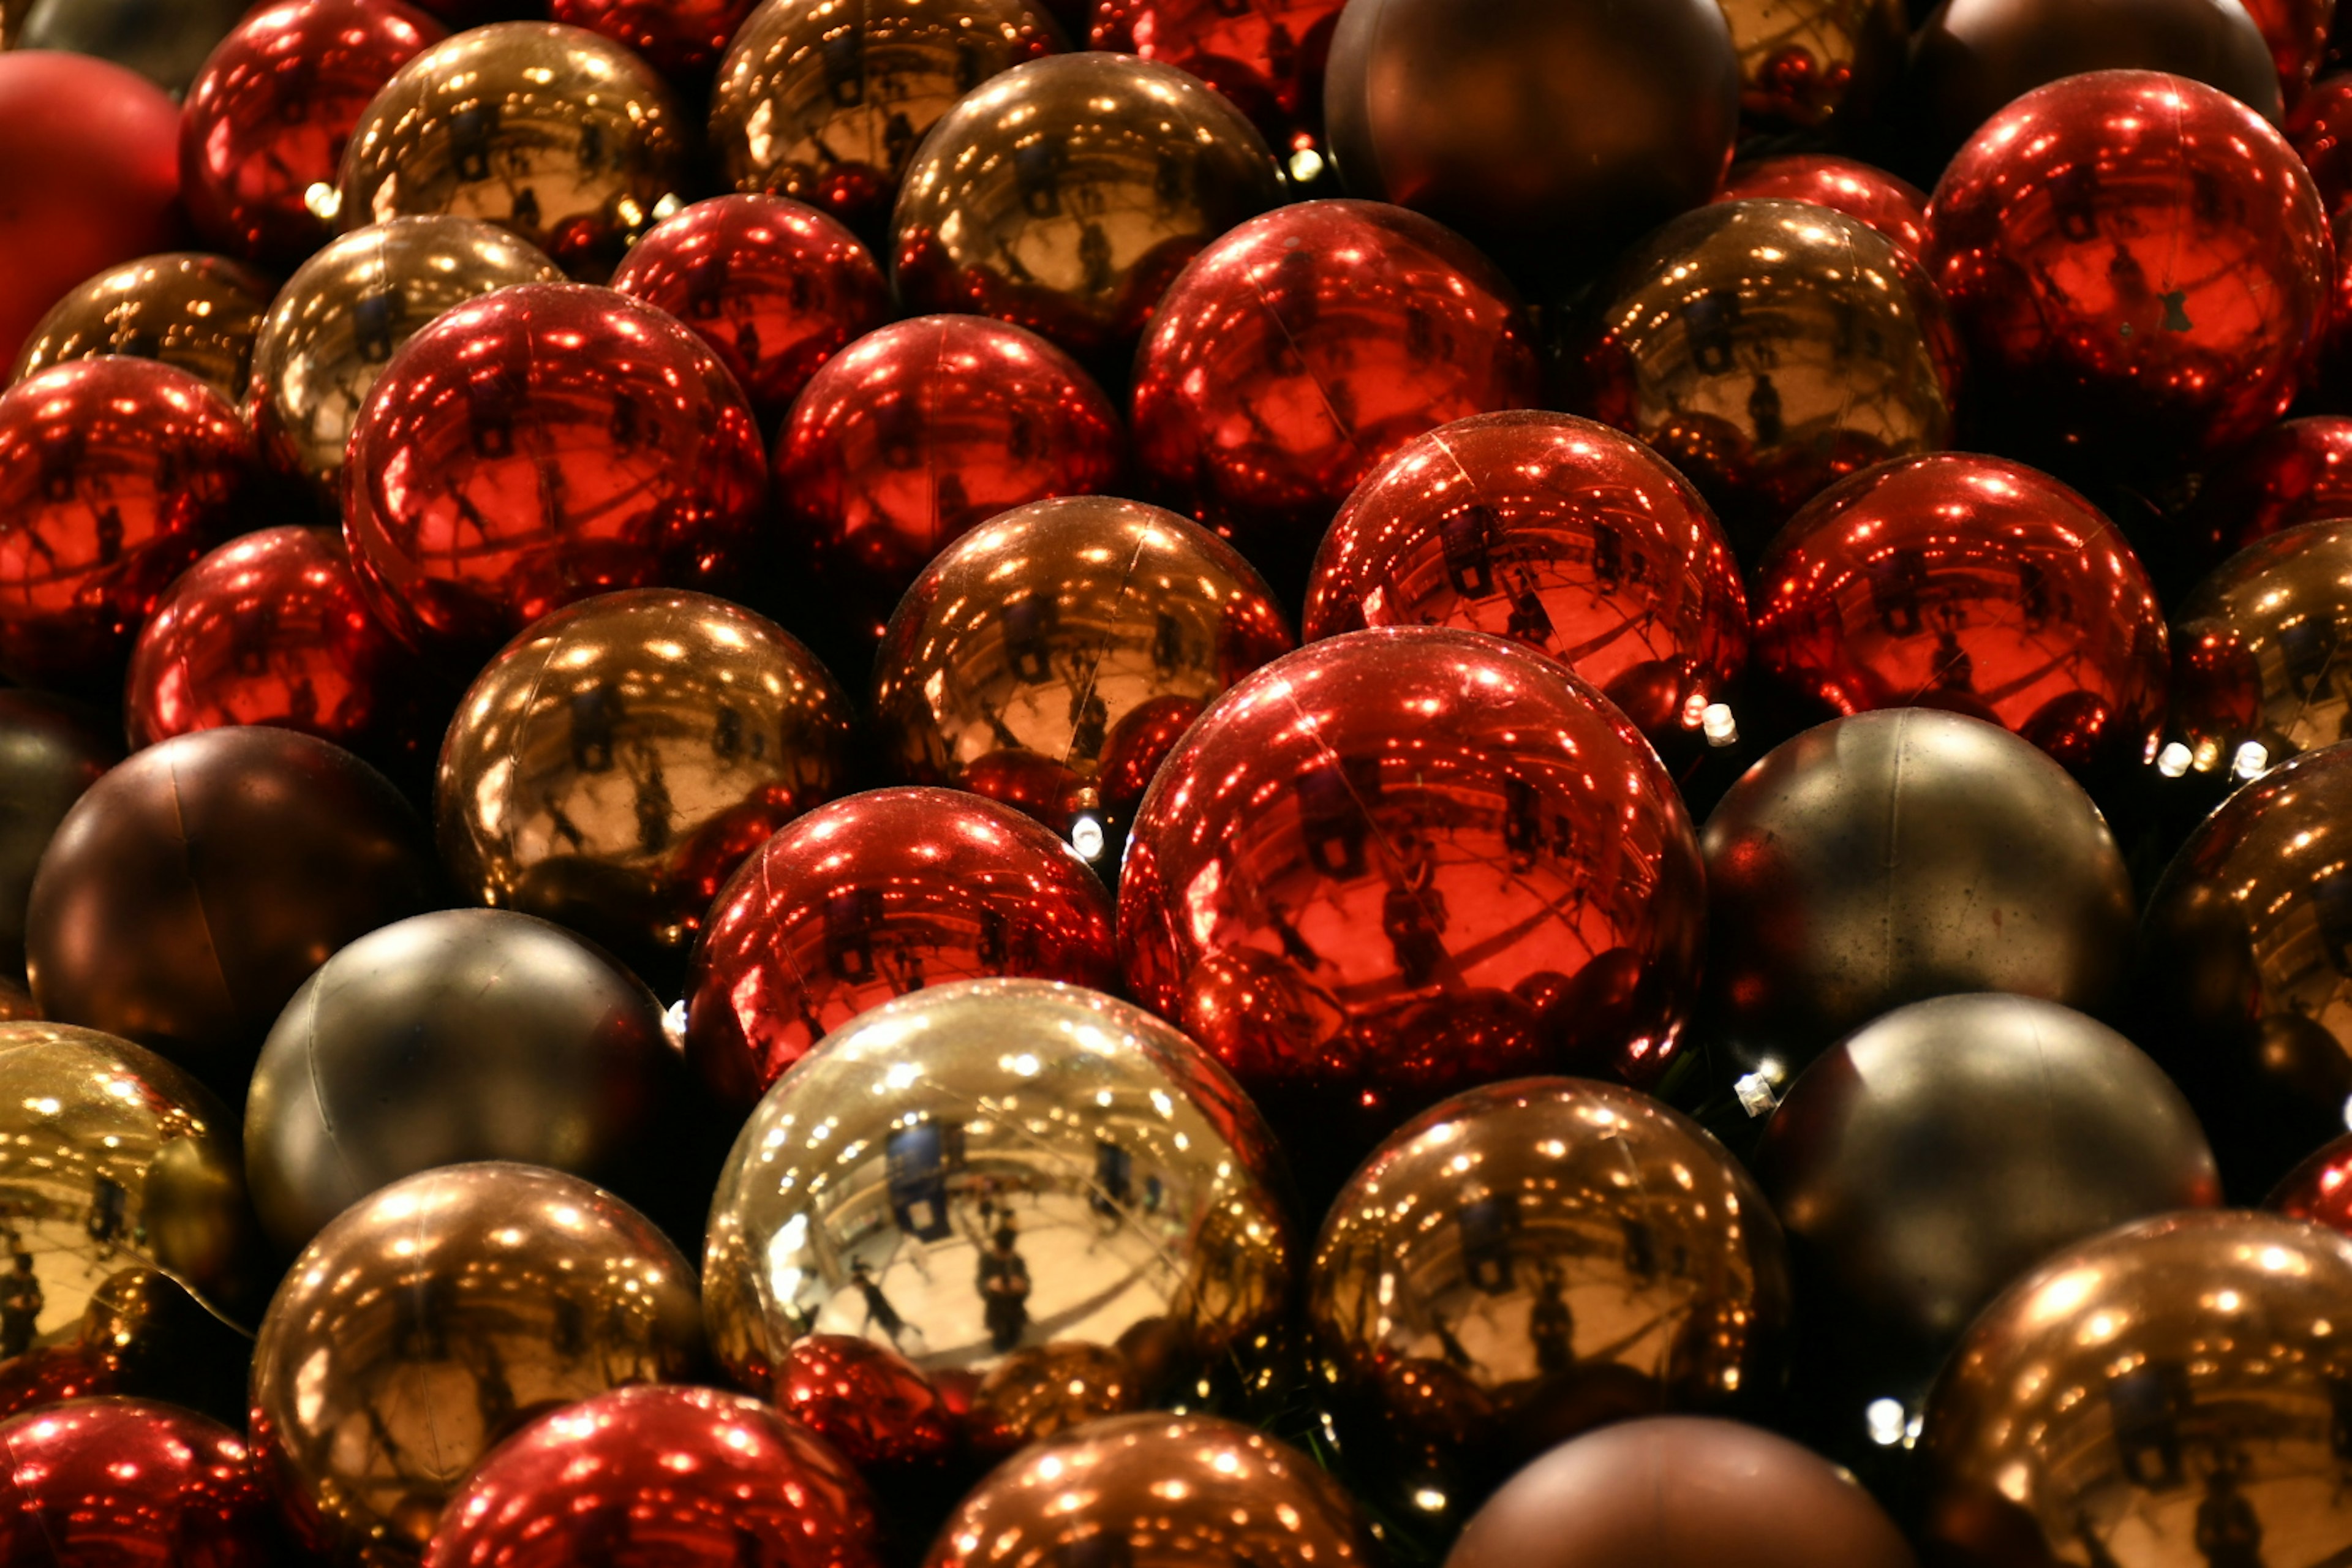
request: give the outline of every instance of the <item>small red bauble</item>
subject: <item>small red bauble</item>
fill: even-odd
[[[2352,416],[2315,416],[2281,422],[2208,473],[2194,505],[2184,520],[2200,559],[2214,563],[2258,540],[2308,522],[2352,517]]]
[[[179,127],[181,193],[191,219],[209,246],[249,258],[290,266],[332,237],[335,226],[307,205],[313,186],[335,187],[345,144],[368,103],[404,62],[447,35],[438,22],[394,0],[284,0],[251,13],[214,49],[189,90]]]
[[[1050,831],[1007,805],[955,790],[904,787],[870,791],[824,805],[779,831],[736,873],[713,907],[687,978],[687,1054],[705,1081],[729,1103],[746,1108],[822,1037],[861,1012],[926,985],[999,975],[1055,980],[1105,991],[1117,988],[1110,897],[1077,854]]]
[[[1322,85],[1332,38],[1345,0],[1097,0],[1092,10],[1089,44],[1094,49],[1129,53],[1176,67],[1205,81],[1244,111],[1300,180],[1312,180],[1322,165],[1319,153],[1309,164],[1295,155],[1315,148],[1322,134]]]
[[[675,78],[696,78],[714,67],[759,0],[551,0],[548,14],[553,21],[592,30],[631,48],[664,74]]]
[[[2267,1198],[2264,1206],[2352,1236],[2352,1133],[2332,1141],[2312,1153],[2284,1178]]]
[[[373,387],[350,439],[344,532],[373,607],[404,639],[446,663],[469,670],[514,634],[554,608],[603,592],[648,585],[717,588],[733,577],[761,521],[765,462],[756,422],[725,366],[701,341],[666,314],[605,288],[537,283],[503,289],[451,310],[404,344]]]
[[[1970,345],[1974,406],[2006,449],[2095,475],[2159,474],[2188,467],[2244,441],[2283,414],[2301,386],[2328,315],[2334,257],[2324,213],[2310,177],[2282,136],[2252,110],[2216,89],[2179,77],[2147,71],[2100,71],[2065,79],[2025,94],[1986,123],[1947,169],[1930,205],[1930,267]]]
[[[449,1502],[424,1557],[424,1568],[572,1568],[583,1563],[660,1563],[674,1568],[870,1568],[877,1562],[875,1517],[864,1486],[838,1454],[800,1423],[751,1397],[704,1388],[653,1384],[617,1389],[541,1416],[489,1452]]]
[[[891,313],[887,287],[871,253],[846,227],[812,206],[777,196],[736,194],[697,203],[654,228],[635,245],[611,279],[611,287],[677,317],[710,345],[740,383],[764,428],[772,427],[821,365],[852,341],[883,324]]]
[[[2284,105],[2291,112],[2299,107],[2326,54],[2328,39],[2336,9],[2336,0],[2243,0],[2244,7],[2268,47],[2277,71]]]
[[[135,1563],[169,1563],[173,1568],[269,1568],[281,1561],[270,1502],[241,1436],[216,1422],[175,1406],[121,1398],[83,1399],[20,1415],[0,1426],[0,1563],[73,1568],[127,1568]]]
[[[960,1436],[957,1419],[930,1379],[891,1348],[870,1340],[842,1334],[811,1334],[794,1342],[780,1360],[775,1375],[774,1402],[786,1413],[806,1424],[860,1468],[920,1467],[938,1463],[953,1453]]]
[[[1790,521],[1756,565],[1753,666],[1822,719],[1886,707],[1941,707],[2008,728],[2080,773],[2107,762],[2142,762],[2164,717],[2168,658],[2163,614],[2133,549],[2098,510],[2064,485],[2018,463],[1974,454],[1936,454],[1889,463],[1847,479],[1818,497]]]
[[[110,686],[135,634],[173,579],[229,529],[235,503],[257,471],[257,457],[237,412],[195,376],[158,361],[103,355],[42,372],[0,395],[0,673],[26,685]]]
[[[1916,262],[1922,259],[1927,248],[1927,194],[1897,176],[1856,160],[1824,154],[1791,153],[1735,164],[1715,200],[1772,198],[1804,202],[1835,210],[1885,236]]]
[[[1297,582],[1334,510],[1371,466],[1422,432],[1470,415],[1532,405],[1538,396],[1538,370],[1528,326],[1510,284],[1466,242],[1428,218],[1386,204],[1333,200],[1286,205],[1241,226],[1205,248],[1168,288],[1137,357],[1132,410],[1138,467],[1178,507],[1228,537],[1280,587]]]
[[[2331,216],[2342,212],[2352,195],[2352,74],[2333,76],[2312,86],[2288,122],[2287,137],[2312,176],[2323,204]]]

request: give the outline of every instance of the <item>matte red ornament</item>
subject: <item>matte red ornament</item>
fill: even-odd
[[[891,1348],[868,1339],[842,1334],[812,1334],[794,1342],[780,1360],[775,1375],[774,1403],[787,1414],[803,1422],[860,1469],[929,1467],[950,1458],[961,1439],[957,1419],[930,1379]]]
[[[2352,74],[2341,74],[2320,80],[2304,97],[2287,124],[2288,139],[2313,177],[2323,204],[2331,217],[2342,212],[2352,196]]]
[[[2312,178],[2277,132],[2246,106],[2204,84],[2148,71],[2103,71],[2069,78],[2028,93],[1990,120],[1948,167],[1930,204],[1930,267],[1969,343],[1973,405],[1995,444],[2071,472],[2125,476],[2170,473],[2240,445],[2284,413],[2302,385],[2328,317],[2334,253]]]
[[[2336,11],[2336,0],[2242,0],[2273,57],[2284,104],[2292,112],[2301,104],[2326,55],[2328,38]]]
[[[654,228],[635,245],[611,279],[612,288],[677,318],[706,342],[740,382],[763,428],[772,428],[819,367],[852,341],[883,324],[891,314],[887,286],[871,253],[845,226],[814,207],[783,197],[735,194],[695,204]]]
[[[169,1563],[173,1568],[270,1568],[284,1561],[270,1501],[241,1436],[210,1419],[176,1406],[122,1398],[83,1399],[23,1415],[0,1426],[0,1562],[33,1568],[128,1568],[136,1563]]]
[[[550,0],[548,15],[556,22],[590,29],[633,49],[667,77],[693,80],[708,76],[759,0]]]
[[[2003,458],[1939,453],[1892,462],[1851,477],[1819,496],[1789,522],[1757,563],[1752,658],[1756,672],[1790,698],[1804,723],[1885,707],[1945,708],[2001,726],[2033,742],[2078,773],[2146,760],[2165,713],[2168,658],[2164,616],[2137,555],[2104,515],[2064,484]]]
[[[551,609],[603,592],[656,584],[707,589],[727,586],[751,547],[765,510],[765,466],[757,425],[731,375],[702,341],[661,311],[604,288],[539,283],[503,289],[453,310],[407,342],[375,383],[351,437],[344,533],[373,605],[399,636],[439,661],[470,671],[507,639]]]
[[[678,1568],[871,1568],[877,1562],[874,1510],[862,1483],[837,1453],[804,1426],[759,1399],[707,1388],[643,1384],[618,1389],[541,1416],[488,1453],[448,1503],[424,1557],[424,1568],[572,1568],[583,1563],[659,1563]]]
[[[1732,552],[1699,494],[1646,445],[1609,426],[1562,413],[1507,412],[1460,420],[1414,438],[1376,468],[1349,499],[1324,540],[1308,587],[1302,632],[1311,641],[1367,626],[1443,625],[1502,636],[1559,661],[1611,699],[1660,748],[1688,744],[1700,731],[1709,705],[1725,700],[1747,657],[1747,606]]]
[[[1805,202],[1837,211],[1885,236],[1916,262],[1923,259],[1927,247],[1927,194],[1893,174],[1852,159],[1827,154],[1790,153],[1735,164],[1715,199],[1719,202],[1755,198],[1770,198]]]
[[[336,226],[308,205],[312,187],[335,188],[345,144],[366,106],[403,64],[447,35],[437,21],[394,0],[280,0],[251,13],[216,46],[188,91],[178,131],[181,194],[191,219],[208,246],[248,258],[289,268],[331,238]]]
[[[2315,416],[2281,422],[2208,473],[2184,523],[2193,547],[2203,560],[2213,563],[2261,539],[2308,522],[2352,517],[2352,416]]]
[[[1533,405],[1541,389],[1530,330],[1510,283],[1466,242],[1428,218],[1385,204],[1336,200],[1292,204],[1242,225],[1210,246],[1170,285],[1137,357],[1131,415],[1140,474],[1198,520],[1232,540],[1281,590],[1299,581],[1336,507],[1372,466],[1423,431],[1471,415]]]
[[[231,528],[259,461],[237,412],[194,375],[157,361],[102,355],[42,372],[0,395],[0,672],[23,684],[110,689],[133,637],[173,577]]]
[[[1097,0],[1091,9],[1090,47],[1132,54],[1176,67],[1207,82],[1247,114],[1298,180],[1312,181],[1322,167],[1323,78],[1343,0]]]

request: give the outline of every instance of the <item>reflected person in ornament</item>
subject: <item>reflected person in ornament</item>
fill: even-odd
[[[992,1348],[999,1352],[1010,1352],[1019,1344],[1028,1324],[1026,1303],[1032,1287],[1026,1261],[1016,1249],[1017,1233],[1009,1223],[996,1229],[990,1248],[981,1256],[977,1283],[984,1303],[984,1315]]]
[[[13,1266],[11,1273],[0,1281],[0,1357],[11,1359],[24,1354],[31,1346],[45,1300],[31,1256],[18,1246],[12,1246]]]

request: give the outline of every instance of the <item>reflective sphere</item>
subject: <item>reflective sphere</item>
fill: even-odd
[[[2207,473],[2184,523],[2191,549],[2202,559],[2215,563],[2259,541],[2313,521],[2352,517],[2352,416],[2315,416],[2284,421],[2271,427]]]
[[[2302,104],[2316,72],[2328,54],[2328,44],[2336,7],[2334,0],[2243,0],[2244,6],[2271,52],[2285,109],[2294,110]]]
[[[551,0],[548,12],[553,21],[592,30],[621,44],[671,78],[697,79],[715,66],[759,0]]]
[[[110,1568],[143,1558],[182,1568],[269,1568],[281,1560],[269,1500],[241,1436],[213,1420],[173,1406],[123,1399],[91,1399],[19,1417],[0,1426],[0,1560],[30,1568]]]
[[[390,783],[346,752],[309,735],[274,727],[227,726],[180,736],[141,751],[90,786],[60,823],[33,884],[27,918],[27,956],[33,992],[47,1017],[104,1029],[151,1047],[238,1100],[261,1038],[302,981],[342,944],[427,904],[429,868],[421,824]]]
[[[37,0],[27,10],[20,47],[26,50],[70,50],[101,58],[124,65],[176,97],[185,90],[208,54],[248,6],[239,0]]]
[[[982,81],[1060,47],[1060,36],[1043,7],[1017,0],[868,0],[848,14],[825,0],[766,0],[738,31],[712,91],[709,136],[725,178],[738,190],[795,196],[868,233],[885,228],[903,175],[917,148],[935,122]]]
[[[1439,1500],[1432,1514],[1455,1516],[1482,1483],[1589,1426],[1650,1412],[1724,1406],[1772,1387],[1790,1303],[1784,1241],[1759,1191],[1714,1137],[1675,1111],[1629,1089],[1577,1079],[1525,1079],[1471,1090],[1430,1109],[1394,1132],[1349,1181],[1327,1216],[1309,1275],[1307,1312],[1343,1446],[1365,1445],[1409,1492],[1428,1489]]]
[[[819,808],[769,838],[714,903],[685,985],[687,1057],[720,1099],[745,1110],[824,1037],[874,1005],[931,984],[1003,975],[1054,980],[1110,992],[1118,984],[1110,897],[1083,859],[1055,835],[1009,806],[958,790],[897,788],[866,792]]]
[[[2337,677],[2335,649],[2352,627],[2352,520],[2315,522],[2263,538],[2231,558],[2181,601],[2175,621],[2175,694],[2166,731],[2166,768],[2242,780],[2293,756],[2352,739],[2352,698]]]
[[[898,322],[865,336],[814,374],[783,426],[773,453],[772,480],[792,552],[803,561],[813,594],[851,626],[861,647],[872,647],[903,595],[946,546],[988,519],[1042,499],[1101,492],[1117,484],[1126,445],[1117,412],[1093,380],[1067,354],[1022,328],[976,316],[932,315]]]
[[[368,393],[397,349],[436,317],[479,294],[521,283],[556,281],[562,276],[550,260],[526,242],[489,225],[455,216],[404,217],[353,231],[331,243],[299,268],[278,293],[257,331],[246,406],[267,459],[280,471],[309,478],[330,502],[340,501],[341,471],[350,437]]]
[[[778,1406],[832,1444],[843,1457],[862,1468],[930,1468],[951,1455],[961,1438],[958,1419],[937,1387],[897,1351],[863,1337],[842,1334],[812,1334],[797,1340],[777,1363],[772,1397]]]
[[[345,487],[344,530],[375,608],[400,635],[451,668],[473,668],[503,641],[556,608],[602,592],[661,584],[684,587],[723,585],[737,574],[762,521],[766,467],[757,426],[732,377],[702,341],[666,314],[606,289],[536,283],[506,289],[452,310],[412,338],[375,384],[360,413],[348,452],[360,478]]]
[[[1087,360],[1116,364],[1139,337],[1171,279],[1213,238],[1281,200],[1280,175],[1265,141],[1234,105],[1181,69],[1124,55],[1094,53],[1034,59],[982,84],[946,110],[908,163],[891,223],[894,281],[909,311],[965,310],[1015,321]]]
[[[98,355],[114,354],[157,360],[189,372],[232,403],[245,394],[256,333],[277,288],[271,280],[241,263],[215,256],[173,253],[142,258],[100,273],[60,299],[34,329],[16,357],[11,379],[18,381],[57,365]]]
[[[1999,112],[1950,163],[1931,201],[1929,266],[1969,342],[1972,394],[1986,432],[2006,450],[2101,475],[2174,471],[2240,444],[2278,417],[2298,392],[2326,321],[2332,277],[2331,243],[2315,189],[2284,139],[2245,105],[2202,83],[2146,71],[2102,71],[2039,88]]]
[[[966,1411],[971,1438],[986,1454],[1005,1452],[1084,1420],[1271,1376],[1267,1342],[1283,1311],[1290,1278],[1289,1234],[1276,1191],[1273,1142],[1238,1088],[1192,1042],[1139,1009],[1095,993],[1034,980],[983,980],[932,988],[875,1008],[833,1034],[770,1091],[740,1136],[713,1204],[703,1280],[714,1350],[739,1383],[767,1391],[792,1344],[811,1334],[847,1334],[892,1344]]]
[[[1407,209],[1364,202],[1326,201],[1285,205],[1237,228],[1205,249],[1170,287],[1136,359],[1132,414],[1138,467],[1157,490],[1231,540],[1285,587],[1302,577],[1332,512],[1370,469],[1414,437],[1461,417],[1535,404],[1540,378],[1530,331],[1509,283],[1460,238]]]
[[[684,1380],[699,1369],[700,1336],[692,1268],[638,1213],[582,1179],[528,1165],[486,1162],[428,1171],[384,1188],[344,1213],[301,1252],[271,1303],[254,1357],[251,1436],[302,1546],[345,1562],[413,1563],[480,1457],[532,1416],[627,1384]]]
[[[2343,211],[2352,194],[2352,75],[2338,74],[2320,82],[2302,100],[2286,127],[2289,141],[2312,175],[2324,206],[2332,217]]]
[[[1876,463],[1945,447],[1951,436],[1958,354],[1943,304],[1917,263],[1893,240],[1858,221],[1812,204],[1762,199],[1712,205],[1676,219],[1629,254],[1588,305],[1570,368],[1579,409],[1643,438],[1690,479],[1715,507],[1744,559],[1749,559],[1798,506],[1840,478]]]
[[[1766,157],[1735,165],[1715,198],[1718,201],[1776,199],[1804,202],[1832,209],[1882,234],[1916,262],[1923,258],[1927,248],[1927,195],[1898,176],[1854,160],[1825,154],[1793,153]]]
[[[1923,1446],[1931,1485],[1926,1535],[1937,1560],[1967,1568],[2086,1562],[2121,1568],[2216,1568],[2322,1560],[2352,1541],[2352,1500],[2336,1493],[2336,1416],[2352,1363],[2338,1321],[2352,1281],[2352,1241],[2301,1221],[2231,1212],[2170,1215],[2116,1231],[2054,1257],[2011,1287],[1970,1329],[1939,1383],[1927,1415]]]
[[[1710,1039],[1741,1068],[1779,1084],[1851,1029],[1903,1004],[1960,992],[2009,991],[2096,1014],[2118,999],[2132,962],[2134,896],[2123,858],[2099,811],[2063,769],[2036,748],[1992,725],[1948,712],[1904,706],[1845,718],[1811,729],[1775,749],[1730,788],[1706,822]]]
[[[1689,744],[1708,705],[1725,700],[1747,657],[1747,610],[1736,563],[1706,504],[1677,473],[1645,446],[1612,429],[1568,415],[1528,412],[1486,415],[1443,426],[1403,445],[1357,486],[1324,538],[1307,591],[1302,632],[1311,641],[1370,626],[1443,625],[1500,635],[1558,660],[1612,700],[1662,750]]]
[[[1342,0],[1097,0],[1091,6],[1090,47],[1134,55],[1177,68],[1205,82],[1243,110],[1303,184],[1320,173],[1324,75]]]
[[[36,868],[67,811],[93,783],[123,757],[122,731],[107,713],[60,698],[24,690],[0,690],[0,979],[20,978],[24,971],[27,905]]]
[[[290,266],[328,241],[335,228],[313,204],[332,192],[348,140],[369,103],[402,65],[447,35],[439,23],[395,0],[282,0],[256,8],[215,47],[188,92],[179,133],[181,190],[193,224],[207,243],[247,258]]]
[[[2294,1217],[2312,1221],[2341,1233],[2352,1232],[2352,1133],[2347,1133],[2322,1146],[2284,1177],[2267,1198],[2264,1206]]]
[[[344,228],[353,228],[403,216],[441,214],[481,219],[509,228],[555,259],[570,275],[593,281],[607,277],[631,241],[673,209],[686,175],[684,130],[669,91],[644,61],[615,42],[577,27],[517,21],[473,28],[436,45],[404,66],[369,105],[352,132],[340,172],[339,211]]]
[[[443,861],[458,890],[478,902],[541,916],[584,931],[632,961],[653,967],[684,957],[713,898],[740,864],[776,828],[841,790],[847,777],[851,710],[824,668],[790,635],[752,612],[698,594],[649,589],[593,598],[542,619],[495,658],[469,689],[441,751],[436,807]]]
[[[1750,125],[1770,128],[1819,127],[1832,121],[1859,119],[1876,108],[1902,69],[1907,31],[1902,0],[1804,0],[1793,5],[1783,0],[1730,0],[1723,6],[1739,63],[1741,114]]]
[[[883,324],[891,313],[887,285],[872,256],[853,234],[820,212],[778,196],[728,195],[693,205],[651,230],[632,249],[613,276],[612,287],[671,315],[688,326],[719,356],[747,393],[763,428],[773,427],[820,365],[854,340]]]
[[[1256,573],[1220,540],[1162,510],[1108,497],[1040,501],[993,520],[949,546],[906,594],[877,657],[871,713],[882,758],[901,778],[985,794],[1066,832],[1084,813],[1108,835],[1124,831],[1165,755],[1210,702],[1244,675],[1291,647],[1289,629]]]

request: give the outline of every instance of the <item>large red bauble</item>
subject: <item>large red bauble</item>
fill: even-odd
[[[2242,103],[2200,82],[2148,71],[2103,71],[2066,79],[2026,94],[1990,121],[1948,167],[1930,203],[1930,267],[1969,343],[1974,406],[2000,447],[2084,473],[2132,476],[2185,468],[2248,439],[2284,412],[2302,384],[2328,318],[2334,252],[2311,176],[2279,133]]]
[[[1055,835],[1011,806],[961,791],[905,786],[862,793],[819,808],[777,832],[740,868],[712,907],[686,982],[686,1052],[705,1081],[725,1100],[748,1110],[772,1083],[832,1030],[880,1003],[931,984],[999,975],[1053,980],[1108,991],[1118,984],[1110,898],[1085,862]]]
[[[1685,742],[1700,729],[1706,707],[1724,699],[1747,658],[1747,605],[1729,547],[1698,493],[1647,446],[1611,427],[1562,413],[1509,412],[1463,419],[1407,442],[1369,476],[1349,499],[1324,540],[1307,590],[1302,634],[1310,641],[1368,626],[1440,625],[1501,635],[1559,661],[1613,700],[1656,745]]]
[[[1927,195],[1904,179],[1866,163],[1830,154],[1790,153],[1735,164],[1715,199],[1719,202],[1758,198],[1800,201],[1830,208],[1860,222],[1891,240],[1916,262],[1923,259],[1927,249]]]
[[[2191,544],[2203,561],[2215,563],[2258,540],[2308,522],[2352,517],[2352,416],[2314,416],[2282,422],[2267,430],[2206,475],[2193,507],[2183,519]]]
[[[2287,125],[2288,139],[2312,175],[2324,205],[2332,217],[2343,210],[2352,194],[2352,74],[2332,76],[2315,84],[2304,98]]]
[[[1815,499],[1789,523],[1757,563],[1752,658],[1756,670],[1794,700],[1805,723],[1880,708],[1924,706],[1948,709],[2000,725],[2037,744],[2076,773],[2145,761],[2165,713],[2168,658],[2163,611],[2132,547],[2096,509],[2066,486],[2019,463],[1975,454],[1936,454],[1883,465],[1849,478]]]
[[[871,1568],[877,1562],[875,1512],[863,1485],[839,1455],[801,1424],[758,1399],[708,1388],[642,1385],[620,1388],[544,1415],[490,1451],[448,1503],[424,1557],[425,1568],[570,1568],[590,1562],[683,1568]]]
[[[127,1568],[151,1563],[178,1568],[269,1568],[282,1561],[270,1500],[239,1435],[205,1416],[172,1405],[120,1398],[80,1400],[27,1414],[0,1425],[0,1561],[27,1568]]]
[[[629,47],[667,76],[692,79],[706,74],[714,67],[759,0],[550,0],[548,14],[554,21],[592,30]]]
[[[40,50],[0,50],[0,360],[14,361],[19,345],[51,306],[79,282],[121,262],[174,248],[181,237],[177,153],[180,110],[158,88],[126,68],[90,57]]]
[[[313,211],[306,200],[313,186],[335,187],[346,142],[368,103],[404,62],[447,35],[438,22],[394,0],[283,0],[251,13],[215,48],[189,90],[179,127],[179,166],[183,200],[196,228],[210,247],[287,267],[308,256],[333,236],[334,225]]]
[[[775,1405],[815,1431],[861,1469],[929,1466],[952,1454],[961,1436],[957,1418],[929,1378],[888,1345],[845,1334],[810,1334],[794,1342],[777,1363],[773,1394]]]
[[[1207,83],[1244,110],[1298,178],[1310,181],[1320,167],[1295,156],[1315,148],[1323,132],[1323,76],[1344,0],[1094,0],[1089,41],[1094,49],[1131,53],[1183,69]]]
[[[724,587],[735,574],[762,520],[766,468],[758,426],[731,375],[701,340],[663,312],[604,288],[537,283],[503,289],[451,310],[404,344],[374,384],[351,437],[344,510],[345,533],[373,605],[402,637],[445,662],[469,670],[510,637],[554,608],[603,592],[643,586]]]
[[[1281,588],[1297,581],[1335,509],[1371,466],[1422,432],[1471,415],[1534,405],[1540,377],[1528,325],[1510,283],[1468,244],[1428,218],[1386,204],[1333,200],[1286,205],[1243,225],[1210,246],[1170,285],[1137,357],[1131,415],[1139,468],[1175,505],[1230,539]]]
[[[887,287],[877,264],[863,243],[835,219],[797,201],[759,195],[731,195],[697,203],[654,228],[635,244],[613,275],[611,287],[678,318],[709,344],[742,384],[763,427],[772,429],[821,364],[852,341],[883,324],[891,313]]]
[[[1672,1059],[1697,977],[1705,900],[1697,846],[1682,805],[1653,751],[1611,704],[1554,663],[1485,634],[1421,627],[1368,630],[1312,644],[1258,670],[1221,700],[1170,752],[1137,816],[1119,885],[1118,942],[1131,993],[1213,1051],[1291,1134],[1354,1155],[1412,1111],[1465,1087],[1526,1073],[1564,1070],[1650,1084]]]
[[[157,361],[101,355],[42,372],[0,395],[0,673],[22,684],[110,687],[138,628],[174,577],[230,528],[236,503],[257,470],[257,457],[238,413],[196,376]]]
[[[1095,382],[1068,355],[1029,331],[982,317],[937,314],[895,323],[864,337],[817,372],[793,408],[774,447],[773,483],[794,552],[803,557],[820,590],[870,646],[906,590],[944,547],[986,520],[1034,500],[1106,491],[1123,468],[1124,440],[1117,412]]]

